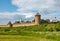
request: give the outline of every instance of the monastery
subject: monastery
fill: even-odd
[[[6,25],[0,25],[0,27],[14,27],[25,26],[31,26],[39,24],[41,24],[41,15],[38,13],[34,16],[35,22],[27,23],[19,23],[11,24],[11,22],[10,22]],[[57,23],[58,21],[56,18],[56,16],[54,20],[53,19],[51,23]]]
[[[24,23],[12,24],[10,22],[6,25],[0,25],[0,27],[14,27],[25,26],[31,26],[35,25],[40,24],[41,19],[41,15],[38,13],[34,16],[35,22],[28,23]]]

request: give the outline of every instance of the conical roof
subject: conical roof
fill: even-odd
[[[10,20],[8,23],[8,24],[12,24]]]
[[[36,13],[36,15],[40,15],[40,13]]]

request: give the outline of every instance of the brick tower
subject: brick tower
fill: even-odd
[[[40,24],[40,20],[41,22],[40,18],[41,20],[41,16],[38,12],[35,16],[35,24]]]

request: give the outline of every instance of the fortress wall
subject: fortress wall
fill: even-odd
[[[13,24],[13,27],[25,26],[32,26],[37,24],[33,23],[26,23],[24,24]]]
[[[9,27],[9,25],[0,25],[0,27]]]
[[[35,22],[31,23],[27,23],[15,24],[11,24],[11,22],[10,22],[6,25],[0,25],[0,27],[14,27],[25,26],[31,26],[35,25],[40,24],[41,20],[40,22],[41,16],[41,14],[40,16],[38,12],[35,16]]]
[[[13,27],[25,26],[32,26],[37,24],[33,23],[23,23],[21,24],[13,24]],[[4,27],[2,28],[6,27],[10,27],[10,25],[0,25],[0,27]]]

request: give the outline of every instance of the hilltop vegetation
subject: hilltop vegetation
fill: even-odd
[[[53,24],[41,24],[33,26],[29,26],[21,27],[11,27],[5,28],[7,27],[3,28],[0,28],[0,34],[19,34],[29,32],[44,32],[48,31],[51,32],[56,31],[60,31],[60,21],[59,23]]]

